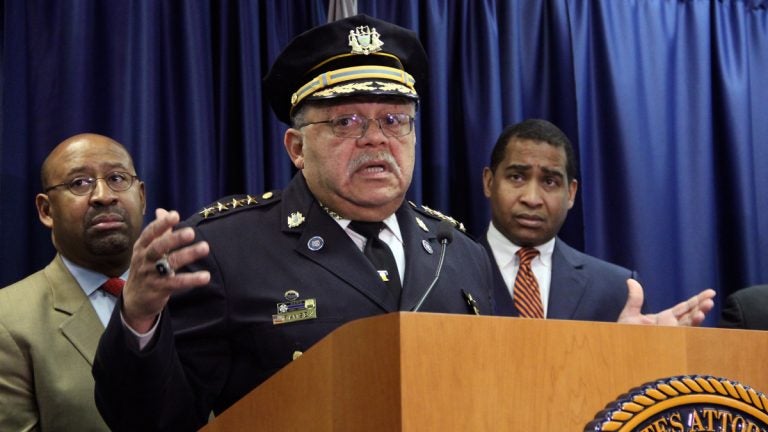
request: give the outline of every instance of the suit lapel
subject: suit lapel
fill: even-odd
[[[504,280],[499,267],[487,238],[487,233],[481,236],[479,241],[485,248],[488,253],[493,273],[493,310],[495,315],[508,316],[519,316],[519,312],[515,307],[508,288]]]
[[[397,212],[398,222],[404,242],[404,248],[406,263],[406,269],[401,300],[401,310],[411,310],[418,302],[426,291],[433,278],[438,265],[441,248],[436,239],[436,230],[434,226],[427,232],[422,229],[416,220],[417,214],[405,203]],[[428,249],[432,250],[431,254]]]
[[[570,247],[557,238],[553,252],[552,263],[552,275],[549,298],[547,318],[558,319],[572,319],[586,290],[587,279],[582,271],[583,263]]]
[[[60,327],[63,335],[83,357],[88,363],[92,365],[100,337],[103,331],[103,326],[87,297],[77,282],[67,269],[59,255],[44,271],[49,284],[53,301],[53,314],[63,314],[67,316]]]

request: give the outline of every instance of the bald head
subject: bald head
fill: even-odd
[[[62,159],[70,159],[73,154],[78,154],[85,148],[89,146],[95,146],[102,147],[116,153],[121,153],[130,165],[132,172],[134,172],[133,160],[128,152],[122,144],[106,136],[93,133],[82,133],[68,138],[57,145],[49,154],[44,161],[41,168],[41,182],[43,191],[52,184],[52,170],[62,162]]]

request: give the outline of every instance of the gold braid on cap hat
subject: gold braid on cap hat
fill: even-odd
[[[291,110],[307,97],[323,89],[349,81],[367,79],[382,79],[402,84],[400,91],[405,94],[417,96],[415,88],[415,80],[413,76],[401,69],[379,65],[365,65],[338,69],[325,72],[317,76],[299,88],[291,97]],[[335,59],[352,55],[353,54],[343,54],[326,60],[309,70],[315,70],[327,63]],[[375,53],[374,55],[380,55],[394,58],[400,64],[399,59],[395,56],[385,53]]]

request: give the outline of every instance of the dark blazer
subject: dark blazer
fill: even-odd
[[[298,174],[281,194],[276,192],[254,197],[231,197],[217,203],[185,222],[195,228],[197,238],[209,241],[211,254],[188,270],[208,269],[211,273],[211,284],[173,296],[162,316],[154,344],[140,353],[129,343],[119,317],[114,315],[101,341],[94,366],[97,404],[108,425],[115,430],[195,430],[206,422],[211,409],[219,413],[339,326],[352,320],[411,308],[416,305],[433,278],[441,249],[435,238],[440,218],[436,213],[406,202],[396,213],[404,241],[406,269],[400,303],[380,280],[369,261],[332,217],[321,208],[308,189],[302,174]],[[482,246],[457,230],[447,252],[440,280],[420,309],[425,312],[471,313],[461,289],[468,291],[477,301],[482,313],[491,314],[491,262]],[[315,301],[317,318],[284,322],[286,310],[301,306],[306,301]]]
[[[728,296],[723,307],[719,326],[726,328],[735,328],[761,330],[768,330],[768,285],[758,285],[739,290]]]
[[[548,319],[560,319],[615,322],[625,305],[628,296],[626,281],[629,278],[637,279],[637,273],[583,253],[571,247],[557,237],[552,258],[552,273],[547,315]],[[505,316],[518,316],[519,314],[514,305],[487,240],[487,236],[483,235],[481,241],[488,251],[494,268],[495,281],[493,298],[495,314]]]

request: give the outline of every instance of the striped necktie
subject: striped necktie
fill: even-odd
[[[520,263],[513,290],[513,296],[514,304],[519,313],[519,316],[529,318],[544,318],[543,306],[539,289],[538,283],[532,271],[531,262],[540,252],[534,248],[526,247],[519,249],[517,253],[520,259]]]

